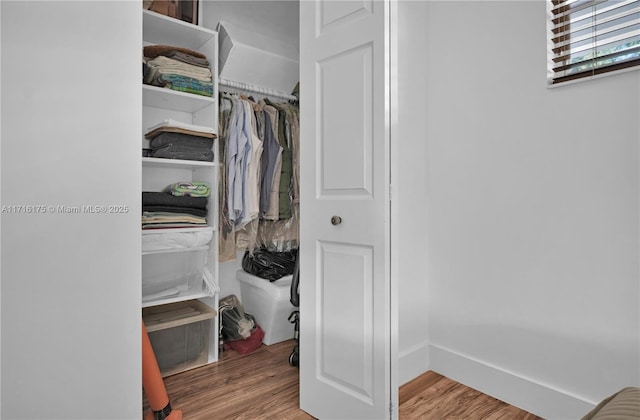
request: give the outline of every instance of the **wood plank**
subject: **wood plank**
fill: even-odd
[[[268,346],[263,345],[252,354],[243,356],[233,351],[225,351],[218,362],[165,378],[165,385],[173,407],[182,410],[183,418],[191,420],[231,419],[246,420],[271,419],[286,420],[314,420],[312,416],[299,409],[298,369],[288,365],[288,358],[295,345],[294,339]],[[435,372],[429,371],[404,385],[399,389],[399,419],[441,420],[445,419],[472,420],[542,420],[536,416],[443,376]],[[149,408],[145,397],[143,401],[143,413],[148,412]]]
[[[541,418],[452,380],[432,371],[429,371],[419,377],[400,387],[399,393],[400,407],[399,415],[400,419],[448,419],[525,420],[536,420]]]
[[[407,402],[410,399],[418,395],[421,391],[429,388],[437,382],[444,378],[443,376],[433,371],[429,371],[428,374],[424,374],[401,386],[399,396],[399,403],[401,406]]]
[[[165,385],[173,407],[183,411],[183,418],[196,420],[225,419],[264,419],[269,418],[307,420],[314,418],[298,408],[298,369],[288,364],[288,357],[295,345],[294,339],[268,346],[263,345],[252,354],[243,356],[233,351],[224,351],[219,362],[165,378]],[[143,411],[148,411],[148,404],[145,397]]]

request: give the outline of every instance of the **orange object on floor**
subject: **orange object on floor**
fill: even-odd
[[[143,388],[152,411],[147,414],[145,420],[182,420],[182,412],[179,410],[172,410],[169,399],[161,374],[144,322],[142,320],[142,370]]]

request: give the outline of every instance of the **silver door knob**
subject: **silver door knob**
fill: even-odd
[[[333,216],[331,219],[332,226],[333,225],[337,225],[341,224],[342,220],[340,216]]]

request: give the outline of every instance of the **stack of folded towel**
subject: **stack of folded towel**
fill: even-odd
[[[150,157],[202,161],[213,162],[214,154],[212,147],[216,136],[211,128],[183,123],[171,120],[166,120],[150,128],[145,132],[145,138],[149,140],[150,153]]]
[[[168,186],[161,192],[142,192],[142,229],[207,226],[207,204],[210,193],[210,188],[208,184],[203,182],[179,182]]]
[[[207,96],[213,96],[213,80],[209,62],[206,56],[196,51],[184,48],[164,45],[151,45],[143,47],[143,80],[145,84],[169,88],[180,91]]]
[[[199,181],[194,181],[192,182],[179,182],[171,184],[164,188],[163,192],[176,196],[203,197],[210,197],[210,188],[208,183]]]

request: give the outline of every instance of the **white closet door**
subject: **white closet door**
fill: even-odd
[[[389,1],[328,1],[300,1],[301,143],[301,272],[300,403],[303,410],[320,419],[381,419],[390,417],[390,403],[397,387],[392,387],[391,342],[389,155]]]

